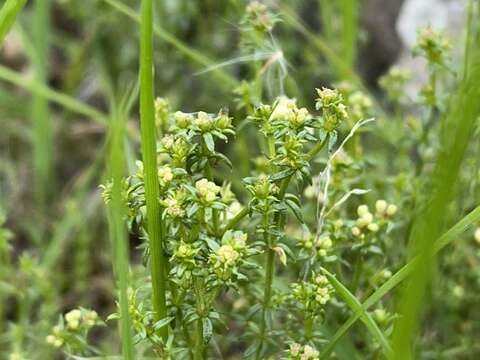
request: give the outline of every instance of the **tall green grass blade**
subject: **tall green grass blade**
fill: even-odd
[[[220,84],[229,89],[239,85],[239,82],[233,76],[228,73],[221,67],[215,67],[216,62],[210,59],[199,51],[191,47],[157,25],[156,23],[153,27],[154,35],[173,46],[185,56],[200,65],[207,68],[211,68],[221,81]],[[140,18],[135,11],[126,5],[116,0],[103,0],[109,5],[116,10],[122,13],[131,19],[140,24]]]
[[[440,140],[442,147],[428,185],[430,190],[422,202],[410,237],[409,244],[412,254],[419,254],[420,260],[415,268],[414,274],[399,296],[398,309],[400,316],[394,327],[392,342],[394,353],[393,359],[410,359],[414,357],[412,341],[419,328],[422,309],[426,294],[426,289],[435,266],[433,253],[434,249],[434,241],[440,233],[448,215],[448,208],[454,196],[461,164],[464,157],[480,112],[480,88],[477,83],[480,78],[480,51],[477,47],[472,55],[468,67],[467,76],[463,78],[456,93],[451,98],[449,109],[442,125]]]
[[[342,23],[341,35],[342,51],[342,57],[348,66],[353,69],[355,63],[357,42],[358,28],[358,0],[341,0],[339,3],[341,9]]]
[[[420,259],[417,257],[410,261],[399,270],[387,281],[372,294],[367,299],[362,305],[361,310],[355,312],[337,331],[332,337],[321,353],[321,358],[328,358],[338,343],[353,325],[356,321],[360,319],[361,315],[385,296],[389,292],[409,276],[415,268],[416,264]],[[435,241],[434,249],[434,253],[437,253],[456,239],[470,227],[480,220],[480,206],[478,206]]]
[[[108,117],[103,113],[90,106],[83,103],[65,94],[56,91],[48,87],[44,84],[38,82],[33,79],[28,79],[14,71],[11,70],[4,66],[0,65],[0,79],[1,79],[34,93],[62,106],[66,109],[78,114],[83,115],[100,124],[107,125],[108,121]]]
[[[141,136],[141,145],[144,168],[145,191],[147,214],[147,229],[150,247],[150,264],[152,277],[153,303],[155,314],[157,320],[165,318],[167,314],[166,301],[166,262],[163,251],[162,226],[159,200],[159,182],[157,172],[156,135],[154,112],[153,55],[153,7],[152,0],[142,0],[140,28],[140,101]],[[159,331],[165,341],[168,334],[168,329],[165,325]]]
[[[13,25],[17,16],[24,6],[27,0],[6,0],[1,9],[0,10],[0,48],[3,43],[5,37]]]
[[[384,353],[387,355],[391,354],[392,350],[386,337],[372,318],[368,312],[362,310],[362,305],[360,302],[341,282],[337,280],[335,276],[323,268],[320,268],[335,289],[338,294],[342,297],[345,302],[351,309],[354,313],[358,312],[362,312],[361,319],[364,323],[374,338],[376,339],[383,349]]]
[[[118,283],[120,311],[120,330],[122,342],[122,348],[124,359],[129,360],[134,359],[134,355],[132,338],[131,321],[129,311],[128,294],[129,253],[125,225],[126,211],[122,197],[123,185],[123,177],[125,174],[124,141],[124,133],[125,117],[123,112],[114,105],[113,110],[111,132],[110,163],[111,171],[111,177],[113,181],[110,220],[113,254],[114,270]]]
[[[34,190],[37,202],[43,208],[47,201],[51,198],[54,185],[53,152],[51,126],[48,101],[38,93],[34,93],[32,100],[32,115],[34,134],[34,156],[33,156],[35,188]],[[33,64],[35,81],[42,84],[47,84],[48,62],[50,7],[50,0],[34,0],[32,32],[33,44],[35,53],[31,60]]]

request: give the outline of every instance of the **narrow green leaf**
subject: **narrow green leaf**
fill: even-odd
[[[2,45],[5,37],[14,23],[17,16],[24,6],[27,0],[7,0],[5,2],[0,10],[0,46]]]
[[[140,30],[140,109],[141,131],[141,145],[145,176],[145,188],[147,219],[147,230],[150,247],[150,268],[152,276],[153,304],[156,320],[167,317],[166,298],[166,263],[163,252],[162,226],[159,201],[159,182],[157,172],[156,135],[154,110],[153,59],[153,35],[152,31],[153,21],[153,0],[142,0]],[[159,331],[164,341],[168,339],[168,328],[164,327]]]
[[[349,306],[354,313],[358,312],[362,312],[362,315],[360,317],[370,332],[383,348],[384,353],[388,355],[391,354],[391,349],[387,339],[373,319],[371,318],[370,314],[362,309],[362,305],[358,299],[341,283],[329,272],[325,268],[321,268],[322,272],[326,275],[329,281],[348,306]]]

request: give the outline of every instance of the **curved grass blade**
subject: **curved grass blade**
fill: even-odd
[[[3,5],[0,11],[0,46],[2,45],[6,35],[9,31],[13,25],[17,16],[22,9],[26,3],[26,0],[7,0]]]
[[[120,312],[120,329],[123,355],[125,360],[134,360],[134,355],[132,337],[132,326],[129,312],[128,291],[129,254],[127,240],[125,224],[125,218],[126,210],[122,198],[123,178],[125,170],[124,143],[125,120],[126,118],[120,109],[114,104],[113,106],[112,125],[110,128],[111,137],[110,156],[111,177],[113,181],[111,206],[110,213],[110,231],[112,239],[114,271],[117,279],[118,279]]]
[[[65,94],[56,91],[32,79],[28,79],[14,71],[11,70],[4,66],[0,65],[0,79],[1,79],[34,93],[62,106],[67,109],[75,113],[83,115],[100,124],[107,125],[108,121],[108,117],[103,113],[90,106],[79,101]]]
[[[385,354],[390,355],[392,350],[386,337],[372,318],[369,313],[362,309],[362,305],[358,299],[332,274],[325,269],[326,268],[321,268],[321,270],[335,289],[338,294],[342,297],[345,302],[351,309],[354,313],[361,312],[361,316],[360,317],[370,332],[376,339],[382,347]]]

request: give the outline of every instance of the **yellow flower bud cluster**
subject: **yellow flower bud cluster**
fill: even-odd
[[[380,226],[379,222],[382,222],[386,218],[393,216],[397,211],[397,206],[393,204],[389,204],[384,200],[377,200],[375,206],[375,217],[370,211],[367,205],[363,204],[357,208],[357,213],[358,217],[354,226],[351,231],[354,236],[357,237],[363,238],[366,232],[375,233],[380,230]]]
[[[303,126],[310,115],[307,109],[303,107],[299,109],[296,104],[296,100],[292,99],[282,96],[277,101],[277,103],[269,119],[273,121],[278,120],[283,121],[287,121],[290,127],[297,128]]]
[[[331,294],[333,290],[327,278],[322,275],[314,275],[311,282],[304,281],[297,283],[291,284],[291,293],[290,298],[294,304],[301,304],[301,307],[305,312],[316,313],[324,308],[324,307],[331,298]]]
[[[333,243],[330,237],[326,236],[318,239],[316,243],[316,247],[318,248],[317,255],[320,257],[324,257],[326,256],[328,251],[332,249],[333,245]]]
[[[49,334],[45,339],[48,344],[54,347],[59,348],[65,344],[65,340],[69,333],[69,332],[73,332],[89,330],[96,325],[99,325],[101,322],[96,311],[83,309],[74,309],[64,315],[64,322],[53,327],[52,334]]]
[[[197,191],[198,196],[203,203],[209,204],[216,200],[221,188],[218,186],[213,182],[206,180],[208,179],[202,178],[204,179],[199,180],[195,183],[195,187]]]
[[[347,106],[343,102],[343,97],[338,90],[331,89],[324,87],[321,89],[316,89],[318,97],[316,100],[316,109],[322,109],[323,113],[323,127],[326,131],[330,132],[334,130],[342,121],[348,118]]]
[[[191,114],[185,113],[181,111],[176,111],[173,116],[175,123],[179,128],[184,129],[191,125],[193,122],[193,115]]]
[[[158,176],[161,184],[164,185],[172,181],[174,176],[172,170],[168,165],[165,165],[158,168]]]
[[[155,113],[155,121],[157,125],[158,126],[162,126],[164,125],[170,110],[170,106],[168,102],[165,98],[157,97],[159,98],[156,98],[154,103]]]
[[[181,218],[185,215],[185,211],[183,207],[183,201],[185,197],[185,193],[184,192],[180,190],[175,193],[175,194],[168,197],[160,203],[165,207],[165,210],[166,214],[173,218]]]
[[[434,29],[430,26],[419,30],[417,38],[417,43],[413,51],[414,55],[419,55],[423,56],[431,63],[444,64],[447,56],[452,47],[451,43],[447,40],[441,32],[433,30]]]
[[[319,351],[315,349],[309,345],[303,345],[296,343],[292,343],[289,345],[288,356],[289,354],[289,359],[294,360],[319,360]]]

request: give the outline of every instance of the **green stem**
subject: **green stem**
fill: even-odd
[[[311,340],[313,336],[313,332],[315,316],[313,315],[306,317],[304,325],[305,336],[305,340],[307,341]]]
[[[249,211],[248,207],[244,207],[232,218],[222,230],[221,234],[223,234],[227,231],[233,228],[247,215],[248,215]]]
[[[33,161],[34,165],[35,191],[34,191],[37,203],[43,210],[52,194],[53,184],[54,179],[53,162],[52,138],[48,102],[44,97],[37,93],[33,95],[32,104],[32,114],[34,133],[34,157]],[[46,84],[48,70],[47,66],[49,37],[50,8],[50,4],[49,0],[35,0],[34,4],[33,25],[33,37],[35,48],[34,55],[31,60],[33,64],[36,81],[42,84]]]
[[[129,253],[126,235],[126,230],[124,221],[125,209],[122,200],[122,178],[124,175],[124,150],[123,146],[124,132],[124,119],[117,114],[112,117],[113,126],[111,128],[112,135],[110,155],[111,173],[113,181],[111,217],[111,230],[114,268],[115,276],[118,280],[119,292],[120,314],[120,330],[122,341],[122,346],[123,356],[125,360],[130,360],[134,359],[134,355],[132,337],[132,326],[129,312],[128,297],[128,283]]]
[[[196,327],[196,341],[194,355],[194,360],[202,360],[203,358],[203,349],[204,351],[203,344],[203,320],[204,319],[200,318],[197,320]]]
[[[267,312],[270,307],[271,293],[272,284],[273,280],[274,264],[274,256],[275,254],[272,248],[271,243],[269,229],[269,219],[268,212],[264,212],[262,220],[263,236],[267,254],[266,260],[265,271],[265,281],[264,290],[263,307],[261,315],[260,324],[260,343],[256,351],[256,359],[260,359],[262,352],[265,338],[266,326],[266,320]]]
[[[159,199],[159,184],[157,170],[154,106],[153,63],[153,41],[152,28],[153,24],[152,11],[152,0],[142,0],[141,12],[140,73],[140,108],[141,130],[141,144],[145,175],[145,189],[147,216],[147,226],[150,245],[151,268],[153,295],[153,306],[156,319],[159,320],[166,317],[167,313],[166,300],[166,276],[165,272],[166,262],[163,251],[162,226]],[[158,331],[165,342],[168,336],[168,327],[164,326]]]

